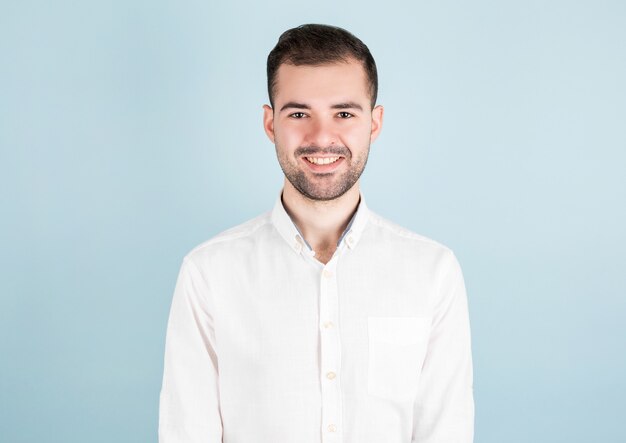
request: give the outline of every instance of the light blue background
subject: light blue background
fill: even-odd
[[[580,442],[625,442],[626,385],[626,153],[626,4],[622,1],[585,1],[249,2],[100,1],[2,1],[0,11],[0,442],[155,442],[165,326],[180,259],[193,247],[224,229],[270,209],[283,183],[273,148],[261,129],[262,104],[266,102],[265,58],[283,30],[310,21],[344,26],[368,43],[380,70],[380,101],[386,108],[384,131],[373,147],[362,185],[369,206],[379,214],[454,248],[463,266],[470,300],[474,352],[477,443]]]

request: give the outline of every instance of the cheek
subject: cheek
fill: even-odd
[[[354,125],[354,126],[346,128],[345,127],[341,133],[342,142],[350,148],[359,149],[363,147],[368,145],[370,141],[370,125]]]
[[[292,150],[300,146],[303,138],[301,131],[296,128],[289,126],[283,126],[281,125],[275,132],[276,143],[280,144],[283,149]]]

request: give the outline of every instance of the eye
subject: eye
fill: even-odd
[[[337,114],[341,119],[345,119],[352,118],[353,116],[352,114],[348,112],[342,111]]]
[[[300,119],[305,117],[307,115],[302,112],[297,112],[290,114],[290,117],[297,119]]]

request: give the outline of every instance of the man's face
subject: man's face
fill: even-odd
[[[282,63],[277,72],[274,102],[274,109],[264,105],[264,125],[267,135],[275,145],[279,163],[288,181],[304,196],[313,200],[330,200],[340,197],[355,185],[364,169],[368,157],[370,144],[379,134],[382,124],[383,107],[377,106],[372,110],[367,79],[362,64],[356,61],[318,66],[296,66]]]

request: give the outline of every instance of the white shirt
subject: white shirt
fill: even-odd
[[[172,301],[166,340],[163,382],[160,398],[159,443],[465,443],[473,441],[474,412],[470,334],[467,301],[462,274],[454,254],[445,246],[400,227],[369,211],[361,196],[359,207],[330,261],[325,265],[318,261],[285,210],[279,197],[272,211],[226,231],[193,249],[184,259]]]

